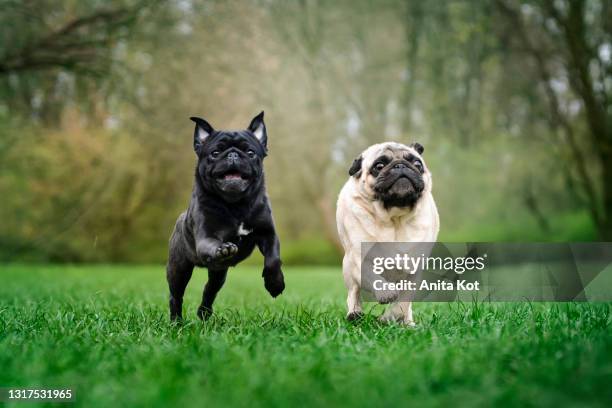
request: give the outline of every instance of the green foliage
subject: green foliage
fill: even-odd
[[[425,157],[434,177],[434,194],[441,216],[441,240],[551,241],[605,239],[612,216],[605,216],[612,201],[609,115],[610,109],[609,6],[605,1],[547,2],[509,0],[444,2],[394,1],[379,3],[363,0],[291,2],[163,1],[116,0],[112,2],[63,0],[35,2],[8,1],[0,13],[0,130],[0,218],[0,259],[87,262],[164,262],[167,242],[177,215],[186,208],[193,180],[192,115],[205,116],[215,127],[240,128],[258,111],[265,109],[271,155],[266,160],[266,180],[286,264],[336,264],[339,258],[334,204],[353,158],[369,144],[390,140],[408,143],[419,140],[425,147]]]
[[[515,217],[509,220],[507,219],[497,224],[484,222],[453,230],[441,230],[439,237],[440,242],[470,242],[473,236],[480,242],[587,242],[597,240],[597,232],[588,215],[583,213],[569,213],[558,215],[551,219],[550,230],[543,230],[534,219],[527,216]]]
[[[204,325],[194,315],[206,274],[197,270],[186,294],[186,323],[180,327],[169,324],[163,267],[97,266],[2,266],[0,296],[0,385],[76,387],[76,406],[177,406],[181,405],[277,407],[292,406],[342,406],[359,407],[407,405],[434,406],[606,406],[612,397],[609,385],[612,362],[612,308],[610,304],[414,304],[417,329],[378,324],[374,317],[383,311],[380,306],[368,306],[366,320],[354,325],[344,321],[344,289],[339,268],[287,268],[287,291],[277,300],[270,299],[263,287],[259,269],[244,267],[232,270],[216,304],[216,317]]]
[[[291,241],[282,246],[282,252],[283,262],[290,265],[337,265],[341,263],[341,256],[336,248],[330,242],[320,239],[304,239],[297,241]]]
[[[149,228],[141,219],[153,220],[160,212],[156,205],[151,205],[150,187],[146,184],[154,181],[149,176],[156,173],[147,160],[141,147],[132,139],[120,134],[107,132],[82,131],[75,129],[54,133],[46,133],[43,141],[37,141],[33,135],[23,135],[6,159],[10,170],[8,177],[2,177],[3,189],[7,194],[1,211],[5,221],[3,237],[15,251],[12,259],[20,259],[24,252],[36,251],[35,258],[49,260],[75,261],[86,260],[138,260],[139,251],[131,253],[133,246],[124,240],[129,236],[135,242],[145,242]],[[170,226],[172,215],[166,221]]]

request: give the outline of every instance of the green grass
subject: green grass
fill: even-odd
[[[494,406],[608,406],[612,400],[612,305],[603,304],[415,304],[416,329],[378,324],[373,317],[382,311],[382,306],[368,306],[370,316],[355,326],[344,321],[344,291],[339,268],[286,268],[287,291],[274,301],[264,291],[259,268],[244,267],[232,270],[215,306],[216,318],[204,324],[194,317],[206,273],[197,270],[186,294],[186,323],[181,326],[168,323],[163,267],[105,266],[42,266],[0,265],[0,386],[69,386],[77,388],[76,405],[88,407],[129,406],[246,406],[253,407],[310,406]]]

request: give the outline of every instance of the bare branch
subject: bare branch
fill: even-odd
[[[43,70],[61,67],[74,69],[84,73],[89,73],[102,70],[103,64],[109,61],[105,56],[113,42],[121,37],[120,28],[129,25],[137,16],[137,9],[122,8],[114,10],[100,10],[89,15],[75,18],[42,38],[27,45],[10,54],[0,61],[0,74],[32,70]]]

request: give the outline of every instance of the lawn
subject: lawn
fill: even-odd
[[[273,301],[265,292],[259,268],[243,267],[232,270],[215,304],[216,317],[204,324],[194,316],[205,279],[205,271],[196,271],[186,294],[183,326],[168,322],[166,287],[163,266],[50,266],[0,265],[0,386],[75,387],[77,406],[133,406],[247,406],[251,407],[318,406],[372,407],[377,406],[609,406],[612,402],[612,304],[466,304],[416,304],[417,329],[378,324],[374,317],[382,311],[382,306],[368,306],[369,316],[357,325],[344,321],[344,290],[339,268],[285,267],[287,288],[281,297]]]

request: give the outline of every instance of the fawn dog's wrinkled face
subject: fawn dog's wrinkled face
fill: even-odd
[[[194,135],[194,149],[198,156],[197,177],[204,191],[220,196],[228,203],[240,201],[251,196],[262,188],[263,178],[263,160],[266,155],[267,135],[262,113],[254,118],[246,130],[229,131],[223,130],[215,130],[204,120],[200,118],[191,118],[196,124]]]
[[[425,191],[431,191],[431,175],[422,157],[424,149],[420,144],[414,143],[409,146],[393,142],[388,142],[371,146],[362,153],[353,163],[349,171],[350,175],[358,179],[360,193],[369,200],[382,202],[385,208],[397,207],[404,208],[413,208]]]

